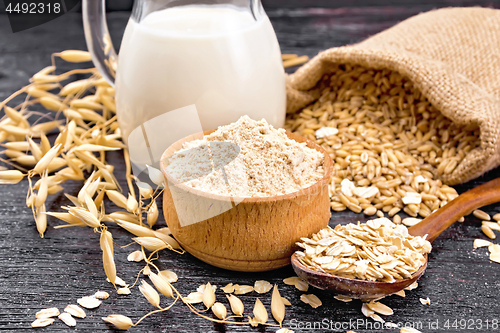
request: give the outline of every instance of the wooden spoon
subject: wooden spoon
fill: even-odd
[[[424,272],[427,266],[427,255],[426,258],[426,263],[415,273],[409,279],[401,279],[394,282],[385,282],[360,280],[340,277],[333,275],[313,270],[303,265],[298,259],[294,253],[291,259],[294,270],[299,277],[311,285],[320,289],[334,292],[338,294],[353,298],[357,298],[366,301],[383,297],[392,294],[405,288],[417,280]],[[414,236],[422,236],[427,235],[427,239],[431,242],[437,238],[442,232],[461,217],[470,214],[474,209],[500,201],[500,178],[496,178],[462,194],[414,226],[408,229],[409,233]]]

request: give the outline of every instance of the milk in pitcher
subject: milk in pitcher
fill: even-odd
[[[285,79],[279,46],[269,19],[265,14],[257,16],[256,20],[250,12],[241,11],[230,5],[205,6],[201,5],[191,5],[160,10],[149,14],[139,22],[130,19],[125,32],[120,52],[116,82],[118,118],[123,137],[126,142],[131,131],[147,121],[167,112],[195,104],[203,130],[210,130],[235,121],[244,114],[258,120],[264,118],[276,128],[284,125],[286,101]],[[165,131],[179,124],[164,124]]]

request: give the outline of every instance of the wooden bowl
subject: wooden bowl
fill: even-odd
[[[313,142],[293,133],[286,132],[288,137],[298,142],[305,142],[307,146],[324,154],[324,176],[316,183],[299,191],[280,196],[243,198],[223,196],[201,191],[175,181],[166,171],[168,160],[186,142],[199,138],[200,135],[189,136],[174,143],[165,151],[161,159],[161,169],[166,180],[166,185],[163,198],[163,209],[165,220],[173,235],[185,250],[201,260],[218,267],[238,271],[264,271],[279,268],[290,264],[290,257],[297,248],[295,244],[302,237],[307,237],[327,226],[331,215],[328,185],[333,169],[331,158],[323,148]],[[199,212],[206,212],[211,209],[212,213],[198,223],[185,224],[185,216],[191,217]],[[205,131],[206,136],[214,131]]]

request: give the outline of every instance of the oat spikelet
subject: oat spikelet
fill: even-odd
[[[226,293],[233,293],[234,291],[234,287],[233,283],[228,283],[230,284],[225,285],[227,286],[221,287],[221,291],[222,290]]]
[[[491,239],[495,239],[496,237],[495,233],[493,231],[488,225],[483,223],[481,227],[482,232],[488,237]]]
[[[136,236],[141,237],[155,237],[154,231],[146,227],[138,225],[138,224],[128,222],[120,220],[117,220],[117,224],[121,227],[125,229]]]
[[[54,307],[53,308],[49,308],[43,309],[39,311],[35,314],[35,318],[38,319],[49,318],[57,316],[60,314],[58,308]]]
[[[147,212],[147,222],[150,227],[152,227],[156,224],[158,217],[159,214],[156,202],[154,199]]]
[[[203,291],[203,302],[207,309],[211,308],[211,307],[215,302],[216,298],[215,293],[210,283],[211,282],[207,282]]]
[[[135,325],[133,323],[130,318],[122,315],[116,314],[111,314],[106,317],[102,317],[102,320],[113,325],[114,326],[118,329],[122,330],[126,330]]]
[[[409,327],[404,327],[400,329],[400,333],[422,333],[422,332],[416,329]]]
[[[162,294],[167,297],[173,297],[173,294],[172,289],[169,283],[166,279],[163,278],[163,276],[155,274],[154,272],[150,272],[149,277],[158,291]]]
[[[188,296],[184,298],[184,302],[191,304],[195,304],[200,303],[203,301],[203,293],[196,291],[198,292],[191,292]]]
[[[63,109],[65,107],[63,103],[57,99],[49,97],[42,97],[38,100],[46,109],[54,111],[59,111]]]
[[[150,285],[145,281],[141,279],[141,284],[139,287],[140,292],[141,292],[148,301],[154,306],[159,308],[160,298],[160,297],[157,291]]]
[[[139,223],[139,220],[137,216],[133,214],[126,212],[122,211],[124,212],[114,212],[110,214],[106,215],[106,217],[109,221],[113,221],[118,222],[116,221],[122,220],[127,222],[131,222],[137,224]]]
[[[169,247],[169,246],[174,249],[181,249],[181,247],[180,245],[175,239],[170,236],[169,236],[164,233],[156,231],[153,231],[153,232],[155,236],[156,237],[161,240]]]
[[[312,294],[302,294],[300,298],[300,300],[314,308],[316,308],[322,305],[322,303],[321,301],[316,295]],[[366,304],[365,302],[364,304]]]
[[[102,302],[102,301],[92,296],[87,296],[77,299],[77,303],[83,307],[89,309],[93,309],[99,307]]]
[[[107,277],[112,284],[115,285],[116,275],[116,268],[114,260],[112,235],[109,231],[105,230],[101,234],[100,241],[100,245],[103,252],[103,266]]]
[[[238,316],[242,316],[244,311],[244,306],[241,300],[237,297],[233,295],[226,295],[227,298],[230,304],[231,310],[234,314]]]
[[[489,241],[481,239],[475,239],[473,243],[473,247],[476,249],[477,248],[483,247],[487,247],[491,245],[492,243]]]
[[[138,203],[135,197],[130,194],[129,195],[127,201],[126,207],[127,211],[131,212],[132,213],[136,212],[138,208]]]
[[[131,253],[127,256],[127,260],[130,261],[139,262],[143,260],[144,260],[144,256],[143,252],[138,250]]]
[[[144,182],[136,181],[136,184],[139,190],[140,194],[143,198],[147,199],[151,198],[153,194],[153,190],[149,184]]]
[[[280,325],[280,328],[284,319],[285,313],[285,305],[283,301],[282,297],[281,297],[276,284],[275,284],[273,289],[271,303],[271,311],[274,318]]]
[[[222,320],[227,316],[227,310],[225,306],[221,303],[219,302],[214,303],[211,308],[216,317]]]
[[[265,324],[266,323],[268,319],[268,315],[267,311],[262,303],[259,298],[257,298],[254,306],[253,313],[257,322],[261,324]]]
[[[286,284],[289,285],[294,285],[298,290],[303,291],[307,291],[309,286],[307,283],[298,277],[297,276],[293,276],[293,277],[286,278],[282,281]]]

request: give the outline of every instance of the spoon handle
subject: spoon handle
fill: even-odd
[[[493,203],[500,202],[500,177],[490,181],[465,192],[438,210],[427,217],[419,223],[413,226],[408,229],[409,233],[414,236],[423,236],[427,234],[427,239],[431,242],[439,236],[443,231],[460,218],[468,214],[473,210]]]

